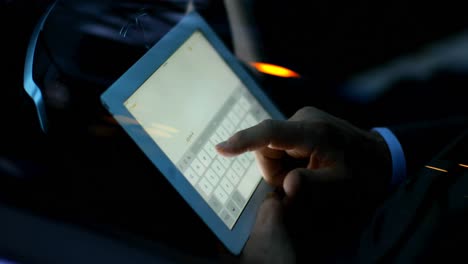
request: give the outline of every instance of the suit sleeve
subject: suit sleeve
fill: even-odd
[[[393,134],[391,130],[385,127],[376,127],[372,129],[372,130],[380,134],[381,136],[386,142],[391,155],[392,168],[390,189],[394,189],[405,179],[406,175],[406,162],[404,153],[401,145],[397,137]]]
[[[468,117],[454,117],[441,120],[422,121],[416,123],[397,125],[388,127],[396,138],[401,146],[404,156],[406,164],[406,175],[413,175],[418,172],[419,169],[425,165],[435,156],[442,151],[442,149],[461,133],[460,132],[468,127]]]
[[[468,171],[465,167],[457,166],[458,161],[466,161],[468,150],[468,129],[457,130],[457,136],[448,141],[436,155],[426,162],[430,164],[436,163],[442,159],[453,165],[447,167],[445,172],[424,167],[420,168],[416,174],[408,174],[408,180],[403,183],[378,207],[369,224],[365,225],[359,241],[355,243],[358,248],[355,263],[466,263],[468,256],[466,249],[468,241],[468,179]],[[443,135],[424,130],[426,135],[420,136],[427,140],[426,136]],[[416,144],[418,139],[413,138],[413,142],[407,142]]]

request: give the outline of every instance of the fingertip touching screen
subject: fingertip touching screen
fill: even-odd
[[[177,167],[186,179],[196,190],[228,228],[232,229],[261,180],[261,176],[252,153],[248,152],[235,157],[229,158],[216,154],[215,145],[231,136],[237,131],[256,125],[261,121],[271,117],[224,60],[216,51],[201,31],[194,31],[174,53],[144,82],[123,102],[126,108],[143,129]]]

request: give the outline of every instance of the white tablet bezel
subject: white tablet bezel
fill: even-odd
[[[135,119],[123,104],[184,42],[194,31],[201,31],[206,38],[251,93],[264,108],[267,113],[274,119],[284,119],[283,115],[257,84],[250,74],[200,15],[195,11],[188,14],[177,24],[101,95],[101,102],[150,160],[166,178],[227,248],[231,252],[236,255],[240,254],[249,236],[255,220],[257,210],[264,199],[266,194],[273,189],[262,179],[249,200],[233,228],[229,229],[174,164],[138,123],[127,121]]]

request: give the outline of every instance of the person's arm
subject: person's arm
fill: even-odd
[[[456,128],[454,132],[456,136],[445,143],[441,150],[430,158],[429,164],[439,161],[449,161],[445,164],[455,163],[453,167],[446,167],[447,171],[442,171],[425,168],[421,168],[414,174],[407,174],[408,179],[411,178],[411,184],[399,189],[398,194],[386,200],[362,231],[360,238],[355,244],[359,245],[354,263],[376,263],[384,261],[386,263],[400,263],[413,262],[416,255],[419,263],[428,262],[459,262],[467,257],[466,246],[468,242],[468,203],[463,200],[467,198],[468,182],[468,170],[456,166],[458,159],[468,157],[463,155],[468,145],[468,123],[465,122],[464,128]],[[409,126],[403,131],[396,129],[394,134],[399,137],[402,146],[412,153],[426,157],[428,148],[432,148],[429,139],[439,141],[440,134],[433,125],[431,130],[428,123],[424,125]],[[424,149],[413,148],[419,145],[418,141],[425,142]],[[436,143],[437,148],[441,147]],[[445,126],[444,130],[449,127]]]
[[[468,117],[464,116],[454,116],[452,117],[445,117],[441,119],[423,120],[418,122],[404,123],[396,125],[388,126],[400,143],[405,156],[406,164],[406,173],[407,177],[411,177],[411,175],[417,174],[419,170],[430,162],[431,159],[438,153],[462,131],[467,127],[468,121]]]
[[[372,204],[379,203],[386,195],[390,181],[392,168],[390,152],[384,139],[378,134],[358,128],[347,122],[313,107],[305,107],[298,111],[288,121],[272,120],[266,120],[255,126],[238,132],[226,141],[216,147],[221,154],[228,156],[240,154],[246,151],[255,151],[256,156],[264,178],[268,183],[283,189],[288,196],[292,198],[301,193],[311,199],[317,201],[321,204],[328,199],[337,201],[339,197],[344,197],[349,203],[349,197],[357,198],[362,202]]]
[[[337,235],[342,239],[353,234],[370,216],[375,209],[387,196],[392,171],[391,156],[386,142],[378,133],[359,128],[345,121],[313,107],[304,107],[287,120],[265,120],[254,126],[237,132],[226,141],[215,146],[219,153],[225,156],[233,156],[249,151],[254,151],[264,181],[276,187],[285,210],[285,223],[290,232],[295,249],[300,257],[315,245],[323,247],[332,244]],[[271,227],[260,224],[255,226],[254,230],[262,230],[261,234],[253,231],[248,248],[251,252],[265,253],[264,248],[273,248],[289,238],[268,235],[280,233],[275,231],[276,225]],[[264,255],[256,253],[250,256],[266,259],[283,253],[276,250],[270,250]],[[265,245],[253,242],[268,241]],[[283,251],[289,257],[289,251]],[[272,232],[264,232],[265,228]]]
[[[391,157],[392,169],[390,189],[394,189],[404,181],[408,176],[416,173],[418,169],[425,165],[435,154],[442,150],[443,147],[462,130],[467,126],[468,118],[455,116],[439,120],[435,120],[416,122],[406,124],[394,125],[390,127],[373,127],[371,131],[378,133],[386,142]]]

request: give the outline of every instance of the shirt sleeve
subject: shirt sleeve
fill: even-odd
[[[390,188],[392,189],[399,185],[406,177],[406,162],[402,146],[396,137],[391,131],[391,130],[385,127],[375,127],[371,130],[379,133],[386,142],[388,147],[391,154],[392,170],[392,175]]]

